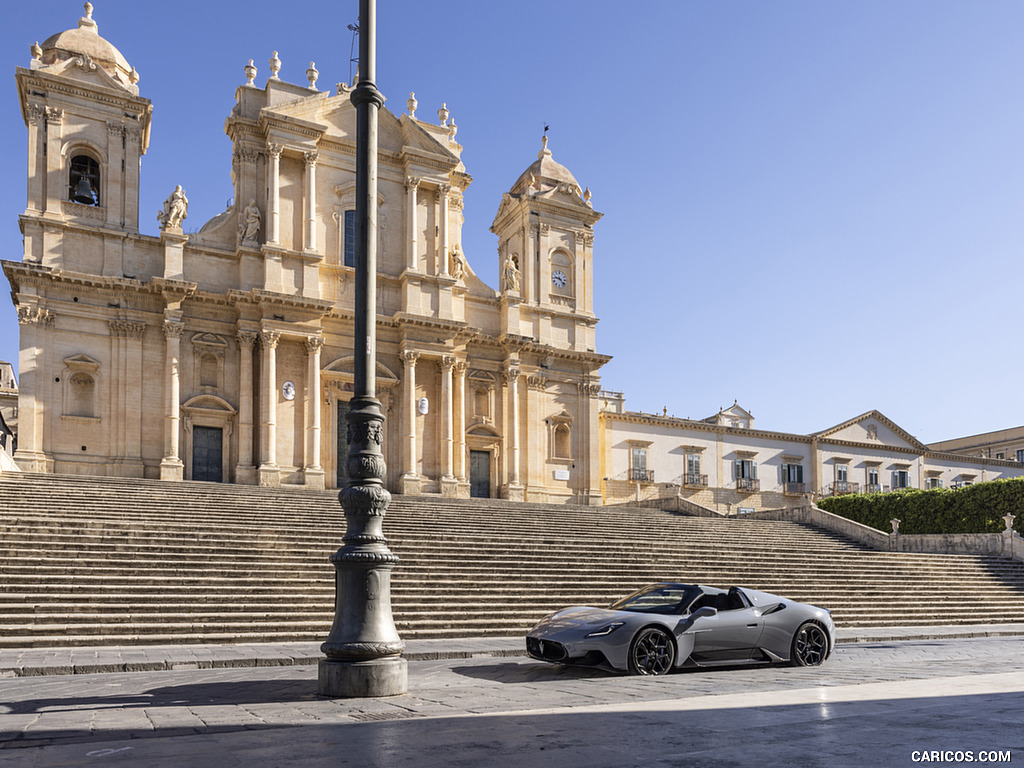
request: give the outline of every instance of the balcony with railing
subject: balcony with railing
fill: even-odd
[[[783,482],[783,494],[790,496],[797,496],[805,494],[807,490],[806,484],[802,482],[790,481]]]
[[[828,486],[828,495],[835,496],[835,495],[854,494],[859,492],[859,484],[855,482],[845,481],[835,481]]]
[[[867,483],[864,487],[864,493],[882,493],[888,489],[877,483]]]
[[[736,491],[743,492],[751,493],[759,491],[759,480],[752,478],[736,478]]]
[[[628,475],[630,480],[636,482],[645,482],[649,483],[654,482],[654,474],[653,470],[642,469],[638,468],[630,468]]]
[[[683,474],[682,479],[683,486],[689,488],[706,488],[708,484],[708,476],[704,474],[687,472]]]

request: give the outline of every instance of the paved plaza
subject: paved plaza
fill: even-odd
[[[209,768],[296,766],[548,766],[571,767],[806,765],[837,766],[916,765],[923,754],[931,762],[1024,761],[1024,635],[983,637],[967,628],[926,639],[842,643],[821,668],[765,667],[686,671],[660,678],[640,678],[542,664],[521,656],[482,655],[488,648],[512,655],[511,641],[463,641],[459,652],[431,654],[427,645],[411,652],[408,694],[385,699],[329,700],[316,697],[316,665],[298,662],[278,666],[190,668],[91,674],[33,674],[0,678],[0,768],[44,768],[86,765]],[[905,630],[888,630],[890,636],[921,634]]]

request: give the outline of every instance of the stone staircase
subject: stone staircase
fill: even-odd
[[[395,496],[384,524],[390,547],[402,560],[393,573],[393,608],[400,635],[412,639],[521,634],[547,612],[572,604],[602,605],[654,580],[681,580],[723,586],[744,585],[830,608],[840,627],[1024,621],[1024,564],[988,557],[876,552],[832,534],[793,523],[688,517],[650,509],[521,504],[501,501]],[[334,571],[327,559],[341,543],[346,523],[335,492],[90,477],[0,474],[0,647],[190,642],[250,642],[325,639],[331,621]]]

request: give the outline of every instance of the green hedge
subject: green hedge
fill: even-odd
[[[1007,514],[1016,515],[1013,528],[1024,536],[1024,477],[980,483],[957,489],[933,489],[929,490],[907,489],[889,493],[854,494],[822,498],[816,505],[824,510],[886,532],[891,532],[890,519],[901,519],[900,533],[910,534],[961,533],[996,533],[1006,529],[1002,517]]]

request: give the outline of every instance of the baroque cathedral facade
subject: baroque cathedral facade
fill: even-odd
[[[24,239],[23,260],[3,262],[20,321],[20,405],[17,462],[21,470],[322,488],[343,486],[347,407],[353,394],[355,111],[345,85],[333,93],[317,90],[315,67],[307,71],[308,84],[285,83],[273,58],[269,77],[260,87],[251,61],[225,128],[233,146],[234,203],[195,232],[185,234],[187,180],[170,194],[161,213],[158,237],[139,230],[139,182],[150,134],[152,103],[139,94],[138,73],[99,32],[89,4],[78,25],[33,47],[30,65],[15,72],[21,109],[28,132],[28,199],[20,224]],[[544,502],[601,503],[598,442],[599,370],[609,358],[596,352],[593,301],[593,227],[601,217],[571,173],[554,160],[547,144],[501,199],[491,230],[497,237],[500,286],[495,290],[477,277],[462,249],[462,198],[471,180],[462,162],[455,126],[442,107],[436,121],[419,119],[413,96],[400,116],[381,108],[379,120],[377,327],[376,390],[385,414],[386,487],[398,493],[493,497]]]

